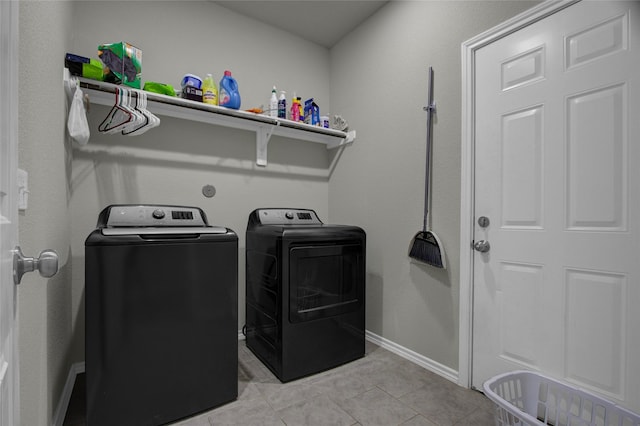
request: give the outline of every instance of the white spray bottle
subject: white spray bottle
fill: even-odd
[[[268,116],[276,118],[278,115],[278,102],[277,95],[276,86],[273,86],[273,87],[269,104],[269,112]]]

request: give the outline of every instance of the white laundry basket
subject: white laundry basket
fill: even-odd
[[[483,386],[486,396],[497,405],[496,416],[496,426],[534,426],[543,425],[566,426],[640,426],[640,416],[613,403],[591,393],[574,387],[531,371],[515,371],[498,375],[486,381]]]

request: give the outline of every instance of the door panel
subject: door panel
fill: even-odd
[[[542,132],[543,106],[537,105],[506,115],[502,117],[502,134],[500,150],[501,160],[503,166],[501,179],[503,196],[501,208],[502,227],[542,229],[542,191],[543,187],[542,152],[543,147]]]
[[[567,338],[565,347],[566,367],[566,376],[579,383],[588,384],[615,398],[624,387],[625,372],[626,336],[627,331],[625,301],[627,294],[627,278],[624,274],[607,273],[596,271],[569,269],[566,272],[566,298],[567,318],[573,319],[565,324]],[[594,315],[592,307],[594,298],[598,301],[598,314]],[[592,351],[596,338],[598,350]]]
[[[625,129],[625,121],[627,113],[626,89],[625,84],[617,84],[569,97],[566,103],[567,131],[566,135],[567,147],[566,155],[567,185],[567,228],[576,231],[626,231],[627,191],[627,141]]]
[[[472,385],[480,389],[483,382],[494,375],[514,369],[533,369],[595,391],[636,411],[640,411],[640,366],[640,336],[632,325],[640,323],[640,314],[635,307],[640,301],[640,167],[639,125],[640,73],[640,2],[582,1],[479,49],[476,54],[475,109],[475,215],[490,217],[489,227],[474,226],[474,240],[489,240],[492,249],[486,253],[474,252],[473,348]]]

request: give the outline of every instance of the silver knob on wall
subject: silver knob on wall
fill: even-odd
[[[37,269],[42,277],[48,278],[54,276],[58,271],[58,256],[56,252],[49,249],[41,251],[39,258],[25,257],[22,252],[20,247],[17,245],[13,251],[14,255],[13,262],[13,276],[15,285],[20,284],[22,276],[27,272],[31,272]]]

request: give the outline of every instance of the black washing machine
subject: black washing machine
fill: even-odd
[[[210,226],[203,211],[199,208],[155,205],[112,205],[100,212],[97,227],[87,238],[85,244],[86,385],[87,425],[156,425],[168,423],[235,400],[238,394],[237,277],[238,237],[228,228]]]
[[[329,369],[364,356],[365,336],[365,258],[366,236],[362,229],[355,226],[323,224],[312,209],[278,209],[269,208],[255,210],[250,214],[246,234],[246,345],[283,383]]]

